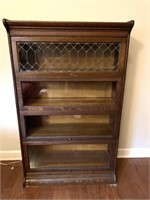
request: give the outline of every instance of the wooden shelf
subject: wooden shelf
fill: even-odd
[[[62,98],[42,99],[29,99],[23,104],[26,106],[96,106],[109,105],[114,105],[114,103],[115,103],[113,98],[109,98],[109,97],[107,98]]]
[[[80,137],[85,136],[91,136],[89,137],[96,136],[103,136],[101,137],[108,136],[112,136],[113,134],[113,130],[110,124],[100,124],[96,123],[88,124],[87,123],[83,124],[73,124],[75,123],[70,124],[64,123],[66,124],[58,124],[54,123],[56,124],[51,124],[38,126],[30,129],[27,131],[27,135],[30,139],[31,137],[33,138],[37,137],[38,138],[43,138],[51,137],[49,138],[60,136],[58,137],[65,136],[71,136],[69,137],[76,136]]]
[[[71,137],[75,139],[77,136],[77,138],[82,137],[85,139],[86,135],[89,139],[89,137],[111,137],[113,136],[114,122],[114,115],[46,115],[40,116],[42,115],[36,116],[38,115],[34,116],[27,116],[24,118],[25,122],[27,135],[28,139],[49,139],[59,139]]]
[[[109,157],[110,159],[108,152],[105,148],[105,145],[96,145],[97,149],[95,149],[94,145],[79,145],[79,149],[77,145],[57,145],[47,146],[49,145],[44,146],[40,145],[41,146],[30,146],[28,147],[30,162],[30,168],[33,169],[52,169],[54,170],[64,168],[77,168],[75,167],[81,168],[86,167],[84,168],[91,167],[109,167]]]
[[[115,99],[115,93],[116,83],[114,82],[109,81],[101,82],[66,82],[68,81],[62,82],[44,82],[37,81],[35,82],[22,82],[21,87],[22,85],[24,104],[26,106],[74,106],[78,105],[80,106],[101,105],[109,105],[114,103]]]

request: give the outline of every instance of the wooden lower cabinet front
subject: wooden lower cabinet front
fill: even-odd
[[[116,182],[112,160],[113,154],[112,150],[115,144],[98,143],[92,144],[64,144],[27,145],[25,143],[25,153],[28,157],[28,163],[26,171],[28,171],[25,178],[25,185],[34,185],[54,183],[58,184],[63,183],[91,183],[96,182],[107,183],[111,183],[111,184]]]

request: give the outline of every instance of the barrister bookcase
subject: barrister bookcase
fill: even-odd
[[[116,162],[118,147],[122,107],[128,55],[130,33],[135,21],[123,22],[59,22],[25,21],[13,21],[4,19],[3,22],[8,34],[13,77],[19,128],[23,167],[24,181],[24,186],[50,184],[99,183],[116,184]]]

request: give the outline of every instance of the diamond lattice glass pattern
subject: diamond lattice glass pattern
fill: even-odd
[[[119,53],[120,47],[119,43],[58,43],[48,42],[50,43],[44,42],[17,42],[17,46],[19,57],[19,67],[20,71],[34,71],[41,72],[39,71],[46,72],[101,72],[105,72],[118,71]]]

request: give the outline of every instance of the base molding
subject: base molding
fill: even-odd
[[[150,148],[119,148],[118,151],[118,156],[116,157],[121,158],[143,158],[150,157]]]
[[[7,151],[0,151],[0,160],[21,160],[22,159],[21,155],[21,151],[19,150],[15,150],[11,151],[13,150],[9,150]]]
[[[38,173],[27,173],[27,175],[24,180],[25,180],[23,186],[25,187],[30,186],[45,185],[56,184],[54,185],[69,184],[82,184],[103,183],[112,184],[116,184],[116,178],[114,172],[108,171],[103,171],[98,173],[92,174],[81,173],[71,174],[54,174],[56,175],[50,174],[52,175],[48,174],[44,175],[42,172],[37,174]]]
[[[141,158],[150,157],[150,148],[119,148],[118,151],[118,156],[116,157],[121,158]],[[19,160],[23,159],[21,157],[21,151],[19,150],[12,150],[14,151],[9,150],[7,151],[0,151],[0,160]]]

